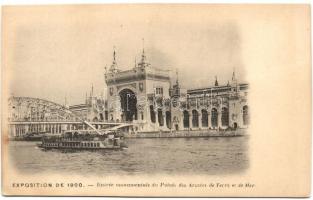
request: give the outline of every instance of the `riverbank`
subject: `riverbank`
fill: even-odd
[[[178,131],[148,132],[129,133],[125,133],[124,136],[126,138],[182,138],[203,137],[230,137],[241,136],[246,135],[246,129],[239,129],[235,130],[186,130]]]
[[[246,129],[239,129],[235,130],[191,130],[171,131],[151,132],[145,132],[129,133],[125,133],[123,134],[125,138],[183,138],[204,137],[233,137],[246,135]],[[10,140],[19,141],[39,141],[41,140],[41,136],[36,136],[38,137],[20,137],[10,138]]]

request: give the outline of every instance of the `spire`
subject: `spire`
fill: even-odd
[[[178,86],[179,85],[178,74],[178,69],[176,67],[176,85]]]
[[[85,103],[87,104],[88,99],[87,95],[87,91],[85,94]]]
[[[235,73],[235,68],[233,71],[231,84],[235,86],[237,85],[237,81]]]
[[[112,64],[110,68],[110,72],[113,73],[117,71],[117,67],[116,56],[115,45],[113,48],[113,60]]]
[[[141,62],[144,63],[146,59],[145,55],[144,44],[144,37],[142,40],[143,44],[142,57]]]
[[[235,81],[236,80],[235,73],[235,68],[233,71],[232,77],[232,81]]]
[[[93,97],[93,83],[91,86],[90,97]]]
[[[113,48],[113,63],[116,63],[116,56],[115,45]]]
[[[218,86],[217,76],[215,76],[215,86]]]
[[[146,62],[146,59],[144,45],[144,38],[142,39],[143,43],[143,48],[141,58],[141,60],[139,64],[138,62],[138,66],[145,67],[146,67],[150,64]]]

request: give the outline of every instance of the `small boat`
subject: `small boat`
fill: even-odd
[[[86,149],[90,150],[101,149],[120,149],[126,147],[123,141],[123,136],[117,131],[106,132],[105,134],[101,134],[91,131],[81,130],[83,131],[75,130],[71,131],[67,131],[63,133],[58,135],[54,134],[47,134],[42,137],[42,142],[36,146],[45,149]]]
[[[36,133],[28,133],[23,136],[22,140],[27,141],[40,141],[45,133],[43,132],[40,132]]]

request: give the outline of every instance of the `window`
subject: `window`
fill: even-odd
[[[224,107],[222,109],[222,113],[220,114],[222,114],[221,118],[222,122],[222,126],[229,126],[229,117],[228,108]]]
[[[183,113],[184,117],[183,120],[184,128],[189,128],[189,115],[188,111],[185,110]]]
[[[249,117],[248,106],[247,105],[243,107],[243,123],[244,125],[248,125],[249,123]]]
[[[201,109],[202,117],[202,127],[208,127],[208,112],[207,111],[203,109],[202,111]]]
[[[199,126],[199,122],[198,119],[199,121],[199,116],[197,110],[192,110],[192,126],[194,127],[198,127]]]
[[[156,93],[157,95],[162,94],[163,94],[163,88],[161,87],[157,87],[156,89]]]
[[[150,105],[150,114],[151,122],[154,123],[156,122],[156,119],[154,110],[153,105]]]
[[[216,108],[213,108],[211,111],[211,126],[213,127],[217,127],[218,123],[218,113]]]
[[[164,124],[163,114],[161,109],[158,109],[158,118],[159,126],[163,126]]]

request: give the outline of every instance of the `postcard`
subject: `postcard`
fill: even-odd
[[[2,6],[2,13],[2,167],[2,195],[65,196],[186,197],[310,197],[311,179],[311,46],[310,5],[227,4],[91,4],[83,5]]]

